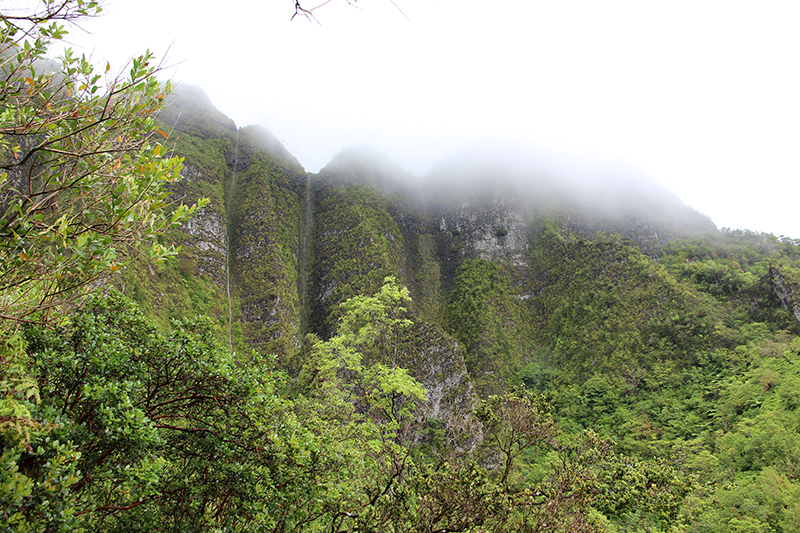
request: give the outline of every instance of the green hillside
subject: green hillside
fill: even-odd
[[[595,526],[611,531],[791,531],[797,511],[795,456],[799,452],[794,391],[800,284],[798,244],[768,235],[718,229],[670,196],[662,207],[645,186],[616,200],[616,210],[589,205],[586,197],[572,197],[569,186],[540,185],[534,196],[519,192],[531,179],[506,170],[448,162],[421,182],[381,155],[364,149],[344,151],[317,175],[307,175],[269,134],[221,127],[225,122],[207,109],[187,107],[178,101],[185,124],[175,148],[191,171],[183,190],[213,196],[216,184],[223,184],[211,211],[230,234],[229,278],[185,267],[211,257],[191,233],[174,234],[185,247],[174,268],[185,277],[182,290],[172,288],[176,281],[140,285],[136,294],[158,291],[205,293],[217,306],[202,304],[199,296],[167,312],[205,312],[214,316],[224,340],[228,320],[218,298],[230,279],[235,345],[277,358],[308,394],[315,352],[336,333],[348,309],[340,306],[345,300],[377,292],[389,275],[411,289],[407,314],[415,327],[398,338],[402,364],[429,392],[438,389],[421,412],[427,421],[410,440],[431,453],[433,442],[467,442],[481,450],[470,411],[483,400],[518,387],[547,398],[564,437],[590,431],[614,444],[616,452],[640,461],[661,461],[682,474],[691,489],[666,516],[652,508],[594,503]],[[514,463],[517,483],[541,481],[555,454],[529,449]],[[482,190],[485,175],[496,177],[491,190]],[[313,334],[312,344],[303,343],[303,334]],[[139,299],[150,310],[152,299]]]

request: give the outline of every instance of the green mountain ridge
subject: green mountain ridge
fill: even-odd
[[[460,415],[443,408],[449,417],[464,417],[472,400],[450,394],[462,385],[442,389],[442,383],[471,384],[460,393],[485,397],[528,375],[532,368],[559,369],[564,380],[580,384],[596,375],[614,375],[633,382],[664,364],[680,372],[697,364],[698,353],[736,346],[739,325],[733,317],[771,318],[768,328],[798,330],[792,312],[799,285],[769,275],[781,266],[757,274],[752,266],[731,261],[732,275],[748,278],[748,294],[719,296],[686,273],[699,258],[687,256],[681,265],[664,256],[685,240],[707,242],[710,249],[723,238],[747,241],[749,234],[720,233],[707,217],[680,203],[675,195],[651,185],[626,183],[621,191],[602,191],[604,181],[595,181],[583,195],[575,193],[581,183],[545,177],[538,181],[530,165],[494,166],[482,155],[442,162],[426,178],[418,179],[369,147],[345,149],[317,174],[308,174],[271,134],[260,127],[235,128],[196,87],[182,87],[162,119],[174,129],[175,153],[185,156],[184,180],[178,187],[180,197],[209,196],[213,202],[175,238],[185,247],[176,265],[163,267],[162,280],[150,270],[150,291],[139,267],[125,275],[138,286],[135,298],[151,309],[212,314],[232,348],[276,355],[280,364],[289,369],[302,367],[304,336],[310,332],[324,339],[333,334],[342,312],[339,305],[349,298],[377,291],[388,275],[410,288],[413,315],[433,344],[452,347],[434,350],[451,377],[424,371],[432,355],[418,348],[408,350],[419,355],[403,363],[428,389],[437,391],[428,401],[437,414],[445,396]],[[782,246],[775,238],[754,236],[776,250]]]
[[[559,286],[565,268],[580,271],[598,247],[605,247],[592,272],[604,272],[619,264],[642,264],[652,293],[698,292],[695,287],[674,288],[675,279],[655,263],[676,240],[694,238],[714,242],[722,235],[707,217],[682,204],[674,195],[653,185],[632,183],[628,180],[596,179],[581,195],[576,192],[585,181],[537,176],[529,164],[492,165],[485,155],[473,153],[470,158],[444,161],[423,179],[416,178],[376,151],[366,148],[345,149],[317,174],[308,174],[268,131],[256,126],[239,129],[215,109],[199,87],[182,86],[161,119],[175,131],[174,153],[185,156],[184,180],[176,191],[180,198],[207,195],[213,202],[175,238],[185,245],[178,266],[189,284],[205,284],[215,296],[213,306],[194,304],[197,311],[210,312],[224,325],[231,325],[231,344],[289,358],[299,350],[306,332],[328,337],[337,323],[340,303],[353,296],[375,292],[386,276],[394,276],[410,288],[416,317],[454,336],[465,347],[477,346],[453,314],[464,305],[457,290],[476,292],[474,284],[461,288],[470,270],[485,262],[498,271],[500,284],[489,289],[503,319],[500,329],[517,331],[513,338],[537,339],[539,344],[554,344],[561,338],[550,324],[557,314],[548,298],[554,288],[578,291],[584,297],[588,288],[610,274],[590,275],[579,288],[573,280],[565,287]],[[514,340],[509,357],[519,366],[530,350]],[[783,288],[784,297],[769,304],[792,309],[793,289]],[[220,304],[220,294],[230,289],[230,303]],[[617,279],[602,290],[621,290]],[[653,288],[658,279],[668,280],[659,289]],[[603,191],[604,184],[626,186]],[[759,309],[771,299],[763,295]],[[618,275],[628,283],[628,272]],[[541,331],[555,332],[543,337]]]
[[[156,318],[207,313],[234,350],[276,357],[277,365],[302,383],[311,348],[305,338],[329,339],[337,330],[347,299],[376,293],[390,275],[410,290],[413,327],[402,337],[400,365],[427,390],[424,412],[428,428],[457,443],[474,424],[474,408],[482,400],[519,384],[550,399],[558,425],[571,433],[590,428],[615,441],[621,452],[647,458],[688,456],[681,469],[700,480],[680,511],[682,531],[733,531],[743,517],[762,531],[790,531],[797,501],[764,495],[776,482],[792,493],[800,482],[792,458],[800,457],[797,403],[793,403],[800,311],[800,248],[796,242],[754,232],[718,230],[710,220],[654,185],[605,178],[589,183],[541,177],[529,166],[488,162],[483,156],[445,161],[424,178],[416,178],[378,152],[365,147],[344,150],[317,174],[308,174],[271,134],[259,127],[237,128],[191,87],[176,98],[166,116],[174,128],[174,153],[185,156],[184,179],[175,190],[179,197],[208,196],[213,201],[173,239],[185,247],[175,264],[131,266],[121,282]],[[615,518],[615,531],[661,531],[652,516],[639,512]]]

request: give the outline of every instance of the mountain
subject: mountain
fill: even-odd
[[[780,277],[781,266],[773,265],[754,283],[721,301],[688,273],[701,259],[699,255],[676,264],[673,251],[692,241],[714,243],[724,238],[710,219],[680,202],[674,194],[653,183],[610,174],[557,174],[532,156],[510,150],[474,149],[442,161],[424,178],[415,177],[377,151],[364,147],[345,149],[317,174],[308,174],[271,133],[259,127],[238,128],[214,107],[199,87],[181,86],[161,119],[175,138],[174,152],[185,157],[183,179],[176,188],[177,197],[189,200],[204,195],[212,202],[174,238],[184,249],[176,264],[130,268],[122,284],[156,316],[166,317],[202,312],[214,317],[231,348],[276,355],[280,364],[296,371],[302,366],[304,338],[309,332],[326,339],[335,332],[345,299],[375,292],[390,275],[409,288],[415,325],[402,364],[433,393],[429,400],[431,413],[445,412],[453,420],[465,417],[473,398],[499,392],[513,382],[530,378],[531,369],[559,369],[563,379],[580,384],[595,375],[646,375],[656,360],[680,370],[697,363],[697,352],[731,347],[737,343],[736,312],[752,317],[773,316],[774,328],[798,329],[790,311],[800,309],[797,280]],[[732,262],[736,275],[751,275],[755,266]]]
[[[175,139],[174,152],[185,157],[184,179],[176,188],[177,198],[209,197],[212,203],[174,238],[185,247],[176,265],[130,269],[128,289],[158,316],[200,311],[215,316],[232,347],[276,355],[287,362],[300,353],[304,335],[312,332],[326,339],[335,329],[343,300],[377,290],[386,276],[393,276],[410,288],[414,315],[438,338],[455,340],[460,348],[447,356],[463,362],[479,390],[493,390],[529,362],[537,347],[568,342],[577,353],[596,349],[592,333],[584,342],[573,337],[581,321],[577,300],[592,308],[600,300],[612,310],[648,317],[647,324],[626,325],[605,335],[607,342],[616,337],[636,359],[649,343],[661,343],[673,333],[658,318],[696,304],[710,306],[703,327],[724,329],[727,314],[702,291],[685,287],[659,263],[672,244],[686,239],[717,240],[722,236],[711,221],[656,184],[626,176],[581,172],[560,175],[534,156],[509,149],[477,148],[441,161],[423,178],[415,177],[377,151],[365,147],[345,149],[317,174],[308,174],[271,133],[260,127],[239,128],[215,108],[200,88],[182,85],[160,118]],[[771,313],[763,305],[793,308],[795,289],[785,287],[780,298],[762,294],[752,311]],[[619,354],[609,348],[592,358],[595,369],[613,367]],[[670,340],[669,358],[684,361],[688,347]],[[643,292],[635,302],[614,293],[630,290]],[[504,377],[499,381],[489,377],[498,372]],[[605,322],[591,325],[601,331]]]
[[[349,356],[338,340],[354,320],[366,325],[369,308],[393,278],[410,292],[409,308],[393,318],[404,326],[382,340],[397,349],[391,355],[359,339],[370,367],[338,367],[344,383],[360,371],[362,380],[410,375],[425,388],[423,412],[402,438],[418,447],[426,484],[444,474],[442,486],[423,493],[451,497],[446,461],[435,450],[464,454],[482,450],[493,427],[489,407],[510,408],[535,400],[525,412],[549,412],[564,435],[548,437],[551,452],[529,450],[514,464],[515,487],[537,486],[564,459],[571,468],[612,441],[617,454],[590,486],[605,488],[589,497],[599,530],[618,531],[793,531],[800,512],[800,449],[798,385],[800,381],[800,243],[766,234],[722,230],[657,184],[608,170],[565,169],[537,155],[507,148],[476,147],[439,162],[426,177],[415,177],[382,154],[367,147],[346,148],[317,174],[308,173],[269,131],[257,126],[238,127],[214,107],[200,88],[182,85],[159,120],[172,141],[171,152],[184,157],[183,180],[173,185],[175,199],[210,198],[211,204],[167,240],[183,247],[178,259],[155,265],[133,260],[116,283],[167,331],[170,319],[205,314],[212,317],[218,336],[248,362],[275,366],[283,382],[275,396],[295,397],[297,412],[324,410],[326,421],[337,421],[337,402],[304,403],[329,368],[315,360],[322,353]],[[407,380],[377,391],[410,391],[378,400],[412,397]],[[496,478],[500,455],[479,458]],[[365,403],[352,395],[346,401],[361,416]],[[381,453],[394,449],[401,437],[395,433]],[[459,476],[479,471],[457,467]],[[475,477],[463,481],[473,491]],[[551,486],[566,487],[559,476]],[[539,419],[534,428],[551,427]]]

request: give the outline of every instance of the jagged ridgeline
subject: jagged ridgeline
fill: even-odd
[[[209,196],[212,204],[172,239],[185,247],[177,262],[161,265],[136,265],[128,270],[123,281],[127,291],[158,318],[205,313],[218,320],[220,334],[236,349],[276,355],[287,364],[302,351],[303,337],[311,332],[325,339],[334,333],[343,300],[376,291],[388,275],[410,288],[415,331],[409,335],[407,367],[430,389],[446,381],[463,388],[464,368],[480,395],[495,392],[516,381],[544,389],[547,380],[560,379],[581,383],[601,372],[632,380],[667,365],[678,370],[697,364],[699,356],[745,342],[744,327],[755,322],[770,331],[797,331],[798,295],[797,245],[771,236],[718,230],[712,222],[660,186],[635,178],[561,171],[528,156],[477,150],[441,162],[422,180],[369,149],[346,149],[317,174],[308,174],[270,133],[258,127],[240,128],[214,108],[200,89],[182,85],[160,118],[177,154],[185,156],[184,180],[175,189],[179,197]]]

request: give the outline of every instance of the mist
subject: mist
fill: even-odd
[[[558,153],[566,166],[599,165],[596,171],[570,168],[565,173],[602,181],[633,173],[659,184],[720,225],[800,237],[800,220],[783,200],[800,194],[800,159],[795,154],[800,141],[800,76],[790,67],[798,61],[800,5],[785,0],[762,5],[716,0],[701,3],[680,1],[657,5],[625,0],[598,3],[587,0],[541,3],[513,0],[500,7],[478,0],[404,0],[396,2],[406,16],[386,0],[360,0],[356,7],[335,0],[316,12],[317,21],[291,20],[293,3],[236,1],[217,10],[190,9],[187,5],[142,0],[136,3],[108,2],[104,16],[87,23],[70,37],[71,44],[82,47],[99,64],[123,65],[134,53],[149,48],[176,68],[164,72],[174,80],[202,86],[218,109],[240,125],[259,124],[271,131],[308,171],[318,172],[347,146],[372,144],[415,176],[425,176],[440,161],[480,138],[533,147],[535,155]],[[541,171],[548,174],[551,164],[545,156]]]

